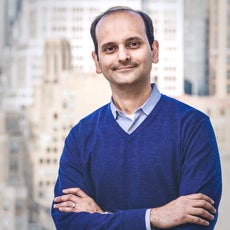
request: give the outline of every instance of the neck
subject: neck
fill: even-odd
[[[151,93],[151,85],[149,84],[144,87],[140,88],[133,88],[127,87],[126,89],[116,88],[111,87],[112,91],[113,99],[113,101],[116,107],[123,112],[127,114],[134,114],[137,109],[144,104],[149,97]]]

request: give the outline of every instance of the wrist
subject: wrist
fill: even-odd
[[[153,229],[157,229],[158,223],[157,212],[157,208],[152,208],[150,211],[150,220],[151,228]]]

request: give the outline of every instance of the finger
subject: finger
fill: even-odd
[[[66,195],[64,195],[57,197],[54,198],[54,202],[62,202],[69,201],[76,202],[77,196],[76,195],[68,194]]]
[[[190,198],[196,200],[204,200],[208,202],[213,205],[214,204],[214,200],[213,200],[208,196],[204,194],[200,193],[198,193],[190,195]]]
[[[79,188],[66,188],[68,189],[64,189],[63,192],[65,194],[74,194],[82,198],[88,197],[88,196],[84,191]]]
[[[57,196],[59,197],[55,197],[54,200],[55,203],[62,202],[62,196]]]
[[[67,201],[68,200],[66,196],[67,195],[62,195],[64,196],[59,196],[54,198],[54,202],[58,202],[56,203]]]
[[[194,208],[191,212],[192,215],[198,217],[199,217],[206,220],[210,220],[210,221],[214,220],[214,215],[213,215],[208,211],[202,208]]]
[[[66,207],[59,207],[58,210],[62,212],[80,212],[80,210],[76,209],[78,208]]]
[[[65,201],[67,202],[63,202],[54,204],[54,206],[55,208],[68,207],[74,208],[76,205],[74,206],[72,205],[77,203],[70,201]]]
[[[206,220],[196,216],[190,215],[188,218],[187,224],[188,223],[192,223],[204,226],[209,226],[209,221]]]
[[[216,210],[214,206],[208,202],[204,200],[197,200],[196,203],[193,204],[193,207],[198,208],[203,208],[207,210],[209,212],[213,214],[217,213],[216,212]]]

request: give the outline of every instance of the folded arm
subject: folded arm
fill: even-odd
[[[210,221],[214,220],[214,215],[216,211],[214,207],[214,201],[210,198],[204,194],[198,193],[199,194],[194,194],[180,197],[161,207],[151,209],[150,220],[152,227],[166,229],[184,224],[189,223],[195,224],[203,226],[208,226]],[[75,212],[77,213],[82,212],[95,213],[106,214],[96,203],[96,202],[79,188],[71,188],[63,190],[64,195],[54,198],[54,208],[58,209],[63,212]]]

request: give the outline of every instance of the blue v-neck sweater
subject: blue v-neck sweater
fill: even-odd
[[[204,114],[193,108],[167,96],[162,95],[155,108],[139,127],[132,134],[126,134],[113,117],[109,104],[102,107],[80,121],[77,125],[73,127],[66,139],[64,149],[61,157],[58,177],[55,188],[55,196],[61,195],[64,188],[79,187],[92,197],[103,210],[112,212],[114,214],[90,214],[85,212],[77,213],[64,213],[52,208],[52,215],[57,229],[62,230],[89,230],[93,229],[98,230],[145,230],[145,214],[147,209],[161,206],[183,195],[200,192],[208,195],[214,200],[217,209],[221,195],[221,173],[219,155],[215,137],[209,118]],[[215,220],[211,222],[209,227],[204,227],[192,224],[188,224],[172,229],[213,229],[217,218],[216,214]]]

